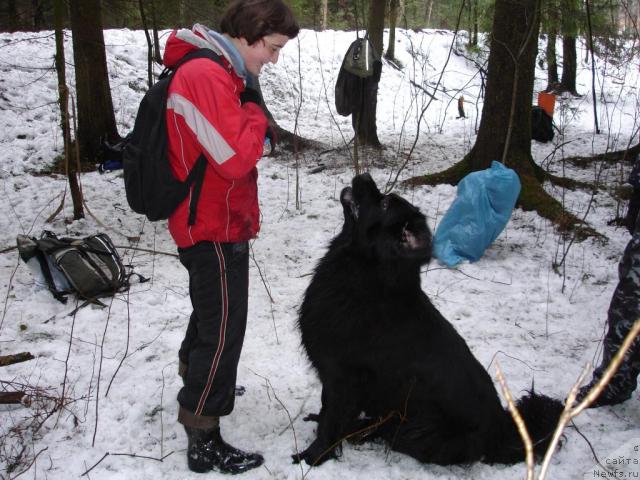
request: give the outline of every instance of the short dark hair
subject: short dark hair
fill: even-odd
[[[220,31],[236,38],[244,38],[251,45],[265,36],[276,33],[284,35],[291,39],[297,36],[299,27],[289,6],[281,0],[234,0],[228,7],[224,14],[220,24]]]

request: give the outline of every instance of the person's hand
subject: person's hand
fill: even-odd
[[[240,100],[242,105],[248,102],[251,102],[261,106],[261,99],[259,94],[257,90],[250,88],[245,88],[245,90],[240,93]]]
[[[279,139],[277,134],[277,130],[275,125],[270,122],[265,134],[265,138],[268,138],[271,144],[271,147],[272,151],[273,151],[278,143]]]

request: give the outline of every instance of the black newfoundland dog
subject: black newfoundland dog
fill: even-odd
[[[295,461],[305,460],[309,465],[317,465],[338,454],[342,439],[356,436],[360,439],[383,438],[393,450],[408,454],[420,461],[445,465],[478,461],[490,463],[513,463],[524,460],[524,448],[511,416],[502,406],[490,376],[472,354],[464,340],[432,304],[420,287],[420,270],[431,258],[431,234],[424,215],[414,206],[396,194],[382,195],[368,173],[354,177],[351,188],[345,188],[341,194],[345,220],[342,231],[331,242],[328,251],[318,264],[299,311],[299,324],[304,348],[322,383],[321,412],[310,417],[318,421],[317,438],[302,452],[294,456]],[[562,409],[562,403],[531,392],[517,403],[534,441],[536,454],[544,453]]]

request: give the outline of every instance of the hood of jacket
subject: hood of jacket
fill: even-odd
[[[166,67],[170,68],[178,62],[183,56],[192,51],[202,48],[208,48],[225,58],[232,67],[236,73],[246,84],[250,77],[247,72],[244,61],[242,57],[234,45],[223,35],[200,24],[195,24],[191,30],[187,29],[183,29],[177,30],[172,33],[167,41],[163,57],[163,63]]]

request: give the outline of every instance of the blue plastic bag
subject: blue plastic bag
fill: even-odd
[[[506,167],[497,161],[493,161],[489,169],[470,173],[459,182],[456,198],[436,229],[434,240],[433,254],[441,262],[448,266],[452,267],[465,260],[476,261],[481,257],[486,249],[497,237],[506,225],[510,217],[521,189],[519,178],[515,171]]]

